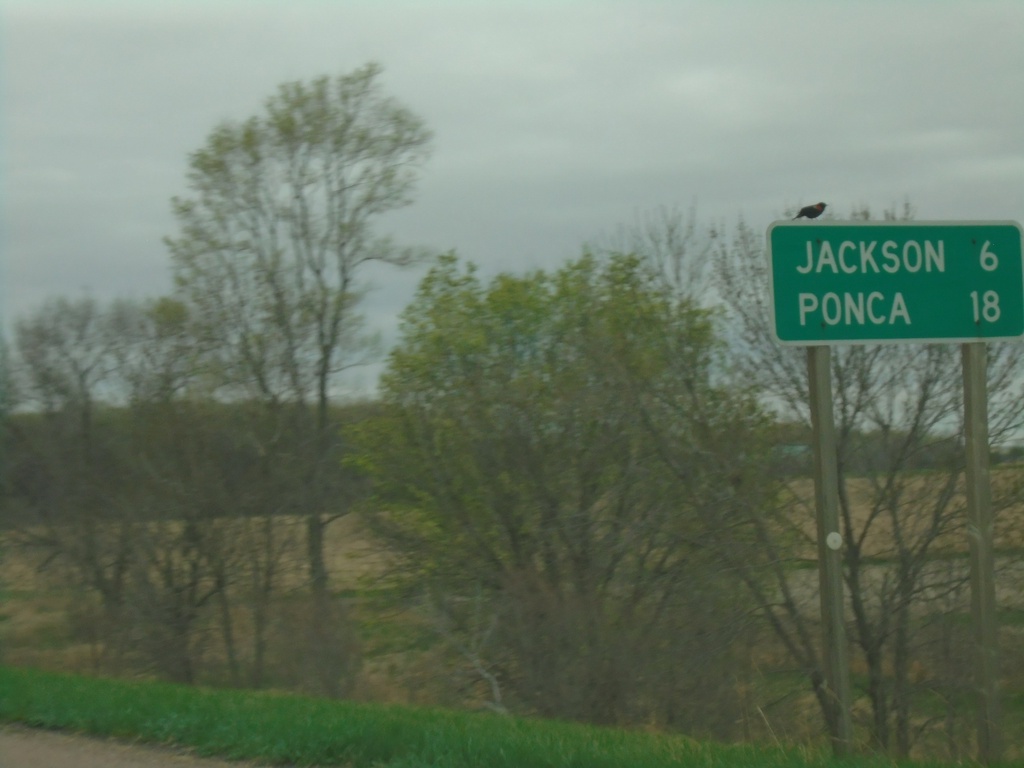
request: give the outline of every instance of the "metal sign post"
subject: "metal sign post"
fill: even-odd
[[[852,744],[851,704],[847,644],[843,612],[843,592],[841,551],[842,541],[839,524],[838,473],[830,368],[831,349],[827,346],[807,347],[810,405],[813,429],[821,615],[823,624],[823,637],[827,707],[834,753],[837,757],[848,754]]]
[[[971,577],[971,607],[979,706],[977,726],[979,760],[986,764],[1000,761],[1001,755],[1000,708],[998,689],[998,629],[995,600],[992,516],[987,415],[987,352],[985,343],[962,344],[965,420],[966,481]]]

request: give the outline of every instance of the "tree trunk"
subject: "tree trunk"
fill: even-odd
[[[908,757],[910,750],[910,693],[909,688],[910,594],[903,594],[896,618],[896,631],[894,639],[894,666],[893,670],[894,682],[893,703],[895,714],[896,757],[902,759]],[[909,592],[907,586],[910,582],[904,578],[902,591]]]
[[[872,723],[871,730],[872,740],[879,751],[887,752],[890,740],[889,723],[888,693],[883,666],[883,656],[880,648],[872,648],[865,651],[865,657],[868,667],[868,692],[872,707]]]
[[[241,684],[241,677],[234,635],[233,621],[230,609],[230,602],[226,590],[219,590],[218,601],[220,609],[222,634],[228,665],[229,674],[232,685],[238,688]]]
[[[318,512],[312,512],[307,515],[306,523],[307,533],[307,551],[311,591],[315,601],[323,598],[329,594],[329,578],[324,555],[324,543],[326,523]]]

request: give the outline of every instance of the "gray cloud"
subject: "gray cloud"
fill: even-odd
[[[220,120],[246,118],[284,81],[348,71],[372,59],[383,63],[387,90],[423,116],[436,135],[434,156],[425,169],[414,206],[387,216],[382,224],[399,241],[456,250],[491,271],[553,265],[647,209],[696,203],[703,218],[766,225],[786,207],[824,198],[840,216],[862,202],[876,209],[910,198],[921,218],[1024,218],[1024,102],[1018,97],[1024,64],[1024,5],[1013,3],[610,2],[598,4],[266,3],[209,7],[205,4],[48,5],[9,1],[3,13],[4,317],[8,323],[52,295],[143,296],[170,290],[168,260],[160,237],[174,232],[169,199],[184,192],[187,158]],[[412,294],[416,275],[376,274],[367,317],[393,339],[396,314]]]

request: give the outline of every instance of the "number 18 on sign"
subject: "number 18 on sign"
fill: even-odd
[[[1024,276],[1021,226],[1014,222],[773,222],[768,231],[768,252],[775,337],[782,343],[805,345],[887,342],[966,342],[1024,337]]]

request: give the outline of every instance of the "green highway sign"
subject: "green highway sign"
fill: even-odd
[[[780,343],[804,345],[901,342],[967,342],[1024,337],[1024,261],[1022,257],[1023,230],[1017,222],[827,222],[777,221],[768,227],[768,257],[774,333]]]

